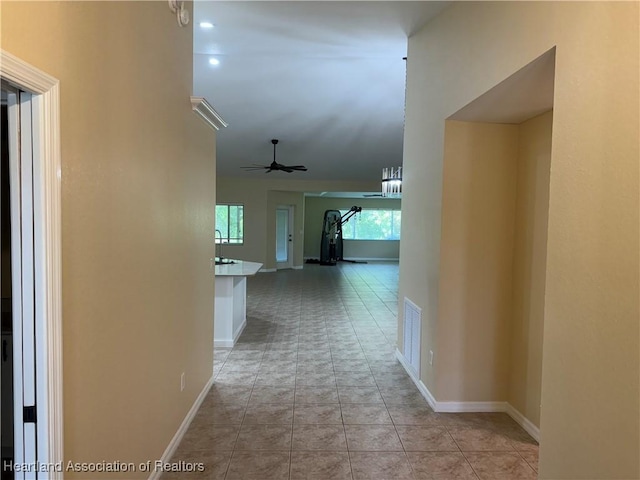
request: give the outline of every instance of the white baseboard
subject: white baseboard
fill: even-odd
[[[444,401],[442,402],[436,402],[438,410],[438,412],[447,413],[479,412],[506,412],[506,408],[507,402],[497,402],[493,401],[477,402],[466,402]]]
[[[242,333],[246,326],[246,318],[234,333],[232,339],[220,340],[222,339],[216,340],[214,337],[214,348],[218,347],[219,348],[230,348],[234,347],[238,339]]]
[[[376,257],[357,257],[347,256],[346,261],[350,260],[361,261],[366,261],[387,262],[398,263],[400,258]],[[318,260],[319,256],[311,256],[309,257],[305,256],[304,258],[305,262],[311,259]]]
[[[361,261],[365,261],[386,262],[391,262],[395,263],[399,262],[399,258],[377,257],[354,257],[348,256],[350,257],[344,259],[347,261],[350,260]]]
[[[268,273],[275,272],[278,271],[274,268],[267,269],[265,268],[261,268],[259,271],[259,273]]]
[[[528,433],[538,442],[540,441],[540,432],[539,427],[536,426],[529,420],[519,411],[510,404],[506,402],[506,408],[505,412],[510,416]]]
[[[506,413],[515,421],[537,441],[539,442],[540,436],[539,428],[537,427],[520,412],[507,402],[502,401],[476,402],[457,402],[449,401],[439,402],[435,398],[424,384],[415,374],[409,363],[399,349],[396,349],[396,356],[418,389],[430,406],[435,412],[444,413],[481,412],[497,412]]]
[[[241,324],[235,332],[234,331],[233,338],[233,344],[230,346],[234,346],[240,336],[244,330],[247,324],[246,317]]]
[[[210,389],[213,384],[214,376],[212,375],[202,390],[189,411],[172,439],[160,459],[164,463],[168,463],[171,459],[201,405]],[[159,480],[163,473],[160,469],[152,472],[148,479],[149,480]]]
[[[409,363],[402,353],[396,347],[396,357],[400,362],[420,392],[427,401],[430,407],[436,412],[437,403],[435,399],[424,383],[420,380],[414,372]]]
[[[292,269],[297,270],[302,270],[303,268],[303,266],[301,265],[297,266],[293,266]]]

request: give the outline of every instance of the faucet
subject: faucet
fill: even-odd
[[[223,237],[221,232],[219,229],[215,229],[214,237],[214,241],[216,237],[216,234],[219,234],[220,238],[220,240],[218,250],[219,251],[217,257],[219,257],[222,261],[222,241]]]

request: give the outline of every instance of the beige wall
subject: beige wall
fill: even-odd
[[[540,409],[543,323],[552,111],[518,125],[493,124],[447,121],[445,131],[442,214],[442,239],[440,267],[440,315],[443,320],[439,327],[440,340],[437,344],[437,378],[435,389],[439,401],[508,402],[536,426],[540,426]],[[430,368],[426,359],[421,368]]]
[[[244,243],[240,245],[223,245],[223,253],[225,257],[257,262],[266,263],[267,253],[266,239],[267,235],[267,198],[268,192],[267,188],[261,188],[259,183],[254,187],[252,183],[246,183],[237,179],[217,177],[216,196],[216,203],[243,204],[244,232]],[[296,237],[295,242],[299,241]]]
[[[518,125],[518,153],[517,186],[513,257],[513,310],[511,324],[510,355],[509,403],[535,425],[540,427],[540,403],[541,399],[545,274],[548,225],[549,183],[553,113],[549,112]]]
[[[275,269],[275,229],[276,207],[280,204],[294,205],[296,213],[294,243],[294,266],[299,267],[303,265],[303,254],[305,242],[304,221],[304,193],[331,191],[349,192],[374,191],[380,188],[379,183],[373,182],[354,182],[312,181],[289,179],[253,179],[230,177],[218,177],[216,202],[221,203],[238,203],[244,205],[244,245],[224,245],[224,256],[263,263],[265,269]]]
[[[434,352],[434,365],[438,368],[435,389],[438,401],[503,401],[507,398],[509,367],[509,333],[511,314],[511,292],[518,142],[518,126],[510,125],[447,121],[445,131],[442,211],[442,230],[439,314],[443,320],[438,326],[439,341]],[[421,370],[430,369],[426,353],[422,358]]]
[[[401,249],[400,296],[412,297],[423,310],[424,319],[422,355],[444,343],[465,342],[469,332],[454,332],[458,339],[443,339],[441,329],[448,319],[439,314],[443,167],[445,118],[556,45],[555,82],[546,267],[543,346],[540,478],[640,478],[639,359],[638,199],[639,63],[638,2],[460,2],[454,4],[409,40],[403,184],[403,225]],[[439,400],[435,370],[424,371],[421,378]],[[450,371],[441,374],[455,377],[466,372]],[[433,368],[441,368],[438,355]]]
[[[359,206],[365,209],[393,209],[400,210],[402,202],[398,199],[356,198],[307,197],[305,204],[305,224],[304,257],[320,259],[320,247],[325,210],[348,210],[353,206]],[[399,241],[344,240],[344,247],[343,256],[347,259],[382,259],[397,260],[399,256]]]
[[[192,26],[180,28],[165,2],[2,2],[2,48],[59,79],[61,95],[63,326],[64,362],[64,446],[65,461],[84,462],[107,461],[138,462],[160,458],[196,398],[212,374],[213,280],[208,261],[213,254],[213,207],[215,200],[215,135],[192,113],[189,99],[192,87]],[[91,475],[66,473],[65,478],[147,478],[148,473]],[[180,391],[180,373],[186,373],[186,390]]]

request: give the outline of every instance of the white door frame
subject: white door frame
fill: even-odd
[[[21,90],[34,94],[33,99],[38,105],[37,116],[32,119],[33,130],[39,138],[38,151],[34,153],[34,170],[38,178],[34,180],[34,198],[37,203],[34,207],[34,231],[43,244],[35,259],[37,271],[41,272],[35,279],[36,286],[35,295],[41,309],[41,314],[36,316],[36,400],[38,407],[37,416],[38,462],[50,464],[63,462],[63,440],[62,323],[61,246],[61,181],[59,81],[5,51],[0,49],[0,77]],[[63,471],[38,474],[38,479],[63,479]]]
[[[276,269],[284,269],[293,268],[294,232],[294,205],[277,205],[276,210],[276,251],[277,249],[277,214],[278,210],[288,210],[287,225],[287,260],[284,262],[278,262],[276,256]]]

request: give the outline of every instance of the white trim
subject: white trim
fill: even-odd
[[[169,463],[176,450],[188,429],[192,421],[212,386],[214,381],[213,374],[207,382],[184,419],[174,436],[165,450],[160,460],[164,463]],[[152,471],[147,480],[159,480],[162,474],[162,470]]]
[[[399,349],[396,349],[396,356],[418,389],[434,412],[445,413],[480,412],[497,412],[506,413],[539,443],[540,436],[540,430],[520,412],[507,402],[454,402],[450,401],[438,402],[421,380],[415,376],[412,369],[404,356]]]
[[[295,265],[291,267],[293,268],[291,269],[298,270],[302,270],[304,268],[303,265]]]
[[[21,190],[22,183],[20,178],[21,162],[19,127],[20,123],[20,109],[19,94],[10,91],[7,97],[9,167],[9,175],[11,218],[11,260],[12,270],[11,281],[13,285],[22,285],[22,238],[21,225],[22,221]],[[13,385],[14,392],[13,399],[14,459],[14,463],[24,463],[24,426],[20,422],[19,415],[24,405],[22,396],[23,388],[23,361],[22,322],[12,321]],[[13,319],[19,319],[24,318],[22,295],[16,290],[11,299]],[[20,472],[15,472],[13,477],[17,480],[24,480],[24,474]]]
[[[228,125],[205,98],[192,96],[190,98],[193,111],[205,121],[211,127],[216,130],[227,127]]]
[[[261,273],[270,273],[278,271],[274,268],[270,268],[266,269],[267,268],[262,268],[258,271]]]
[[[12,232],[17,229],[16,236],[22,244],[15,263],[20,263],[19,283],[14,280],[14,285],[20,285],[19,292],[13,294],[14,304],[21,303],[22,313],[20,317],[15,316],[13,324],[14,343],[22,343],[22,359],[14,364],[14,377],[22,376],[21,389],[15,387],[14,394],[18,393],[14,410],[17,413],[14,424],[18,429],[23,429],[23,444],[14,443],[16,463],[31,463],[38,460],[40,443],[37,439],[39,423],[34,424],[21,421],[19,412],[26,406],[32,405],[42,412],[42,405],[36,405],[36,391],[44,385],[37,380],[36,370],[46,375],[46,365],[41,365],[42,359],[35,360],[45,349],[44,337],[40,335],[46,319],[36,306],[44,304],[45,294],[43,290],[43,258],[38,255],[42,248],[42,235],[37,238],[36,233],[42,226],[43,218],[41,206],[37,200],[39,187],[37,171],[41,160],[38,156],[39,149],[34,136],[38,130],[32,120],[32,115],[37,108],[34,94],[21,92],[18,96],[19,122],[19,152],[11,162],[18,175],[18,180],[10,186],[18,191],[18,198],[14,215],[16,219],[12,226]],[[25,479],[29,476],[16,472],[16,479]],[[46,449],[42,453],[46,458]],[[46,418],[43,423],[46,429]]]
[[[418,389],[422,394],[425,398],[433,410],[436,411],[437,407],[437,403],[434,397],[423,382],[422,381],[418,381],[417,385]]]
[[[246,318],[247,317],[245,317],[242,322],[236,330],[233,335],[233,343],[235,346],[235,344],[247,325]]]
[[[38,117],[34,120],[41,135],[40,152],[39,159],[42,163],[40,167],[43,174],[43,211],[44,250],[42,270],[45,301],[44,323],[43,328],[46,339],[46,351],[41,363],[37,366],[39,379],[47,384],[40,386],[40,391],[46,392],[48,412],[46,422],[40,422],[39,432],[47,437],[47,458],[38,458],[41,463],[55,463],[63,461],[63,413],[62,316],[61,245],[61,173],[59,84],[58,80],[5,51],[0,49],[0,77],[23,90],[38,94],[41,108]],[[49,479],[63,479],[63,472],[49,472]]]
[[[247,323],[245,318],[242,323],[234,333],[232,340],[214,340],[214,348],[232,348],[236,344],[238,339],[244,330]]]
[[[507,402],[506,403],[506,408],[505,412],[510,416],[526,431],[538,442],[540,441],[540,429],[536,426],[519,411],[517,409]]]
[[[11,54],[1,49],[0,50],[0,70],[2,78],[8,81],[23,90],[38,94],[45,94],[54,87],[58,85],[58,80],[42,71],[34,67]]]
[[[363,261],[376,262],[392,262],[396,263],[400,261],[400,258],[378,257],[356,257],[348,256],[350,257],[345,259],[346,261],[353,260]]]
[[[389,262],[392,263],[398,263],[400,258],[377,257],[354,257],[348,256],[349,257],[344,259],[348,263],[349,260],[362,261]],[[319,258],[316,256],[304,256],[304,260],[316,260]]]
[[[408,298],[406,297],[404,297],[404,302],[413,308],[420,314],[422,313],[422,308],[418,306],[418,305]]]
[[[392,262],[396,263],[399,262],[399,258],[379,257],[354,257],[348,256],[350,257],[344,259],[347,261],[349,260],[362,261],[366,261],[387,262]]]
[[[407,297],[404,297],[403,320],[403,357],[407,362],[406,367],[411,369],[416,378],[420,379],[421,367],[421,339],[422,309]]]
[[[435,411],[437,407],[437,403],[434,397],[423,382],[416,376],[408,361],[400,351],[400,350],[396,348],[396,357],[400,362],[405,370],[412,380],[420,392],[427,401],[430,407]]]
[[[506,402],[487,401],[475,402],[467,402],[445,401],[440,402],[436,402],[438,412],[447,413],[479,412],[506,412]]]

